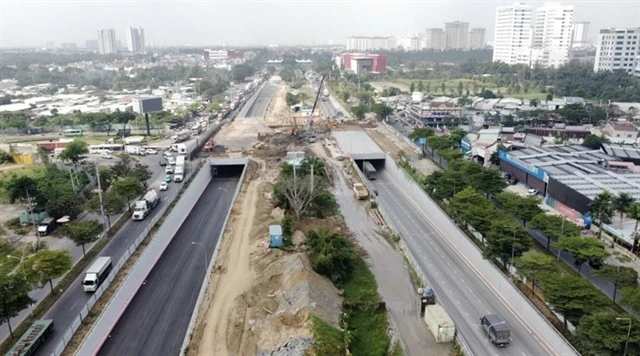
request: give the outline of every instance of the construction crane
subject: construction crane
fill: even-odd
[[[307,135],[313,137],[314,135],[312,128],[313,124],[313,115],[317,106],[320,95],[322,88],[326,75],[323,75],[320,82],[316,95],[312,109],[309,115],[309,119],[306,124],[304,129]],[[293,120],[294,118],[294,127],[291,132],[291,135],[298,135],[298,127],[296,119],[294,114]]]

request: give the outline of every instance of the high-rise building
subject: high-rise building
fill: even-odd
[[[519,63],[523,52],[529,52],[531,41],[532,7],[525,4],[515,4],[508,6],[498,6],[496,13],[493,59],[494,62],[500,61],[509,64],[515,64]]]
[[[596,46],[596,55],[594,63],[594,71],[609,71],[622,70],[632,75],[636,67],[640,65],[640,27],[637,28],[615,29],[604,29],[600,30]]]
[[[453,22],[445,23],[445,49],[464,49],[468,48],[469,26],[469,22],[464,22],[457,21]]]
[[[572,33],[572,47],[575,48],[585,47],[589,45],[587,35],[588,37],[588,31],[590,22],[586,21],[580,21],[573,24]]]
[[[408,35],[402,38],[402,47],[407,51],[416,51],[420,50],[424,48],[424,42],[422,37],[418,34],[408,34]]]
[[[386,49],[393,49],[390,37],[370,36],[352,36],[347,39],[347,50],[364,51]]]
[[[77,44],[74,42],[64,42],[60,44],[60,47],[63,49],[77,49]]]
[[[102,29],[98,31],[98,50],[100,54],[113,54],[117,53],[117,44],[115,36],[115,30],[111,29]]]
[[[558,67],[568,62],[569,54],[569,49],[571,45],[573,24],[574,7],[557,3],[548,3],[536,10],[536,14],[534,26],[532,48],[536,49],[540,49],[545,52],[541,65],[545,67]]]
[[[140,53],[145,53],[145,40],[144,29],[141,27],[127,27],[127,47],[129,52]]]
[[[441,28],[427,28],[425,32],[424,41],[424,49],[440,50],[444,50],[444,30]]]
[[[484,28],[472,28],[469,33],[469,49],[481,49],[485,48],[485,37],[486,29]]]
[[[86,40],[85,43],[85,48],[88,49],[94,49],[92,50],[98,49],[98,40]]]

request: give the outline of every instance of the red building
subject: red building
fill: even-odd
[[[357,73],[362,70],[366,71],[370,73],[382,73],[386,72],[387,62],[386,55],[376,54],[347,53],[346,53],[342,55],[344,69],[353,71]]]

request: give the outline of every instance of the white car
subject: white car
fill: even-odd
[[[155,155],[159,152],[157,150],[151,149],[146,149],[146,154],[151,155]]]
[[[101,156],[101,158],[107,159],[111,159],[114,157],[111,154],[107,153],[102,153]]]
[[[528,195],[531,196],[536,196],[538,193],[538,191],[534,189],[529,189],[527,192]]]
[[[159,187],[159,190],[162,191],[166,191],[168,188],[168,183],[166,182],[162,182]]]

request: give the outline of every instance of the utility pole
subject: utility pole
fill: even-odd
[[[98,162],[94,162],[96,173],[98,188],[98,192],[100,205],[101,215],[102,213],[103,223],[104,223],[105,218],[105,214],[104,210],[102,193],[100,177],[98,166]],[[110,229],[110,221],[108,221],[108,225],[107,229]]]
[[[34,229],[34,230],[36,237],[36,245],[39,249],[40,245],[39,236],[37,229],[36,223],[33,214],[33,205],[27,189],[25,192],[27,196],[27,202],[29,206],[30,216]]]

